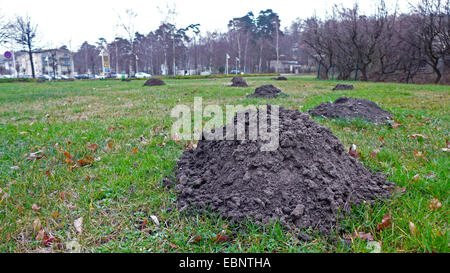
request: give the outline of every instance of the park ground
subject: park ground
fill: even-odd
[[[351,91],[330,91],[337,81],[319,81],[310,76],[293,76],[284,82],[263,78],[247,78],[248,88],[228,88],[230,79],[168,79],[165,86],[143,87],[144,81],[123,82],[115,80],[31,83],[0,83],[0,252],[278,252],[448,252],[449,153],[448,148],[450,117],[450,87],[438,85],[412,85],[388,83],[352,82],[356,89]],[[177,103],[192,106],[195,96],[202,96],[204,104],[266,104],[268,99],[245,99],[258,86],[271,83],[278,87],[290,96],[269,100],[272,104],[305,111],[325,101],[332,101],[342,95],[371,99],[393,114],[394,126],[368,124],[359,120],[351,121],[315,119],[330,128],[346,147],[355,144],[361,154],[359,160],[374,171],[383,173],[397,186],[390,201],[384,204],[358,206],[342,223],[347,232],[326,237],[317,234],[308,242],[299,241],[296,236],[276,224],[261,226],[249,222],[234,226],[212,214],[193,215],[177,210],[175,190],[164,187],[163,179],[173,174],[173,167],[183,151],[196,143],[171,141],[170,131],[173,120],[169,113]]]

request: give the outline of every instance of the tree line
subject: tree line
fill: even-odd
[[[271,61],[290,60],[297,60],[304,71],[316,70],[320,79],[336,78],[341,80],[388,81],[408,82],[425,75],[428,82],[432,76],[432,82],[439,83],[443,78],[449,81],[448,70],[450,63],[450,15],[449,0],[421,0],[416,5],[412,5],[407,13],[401,13],[396,9],[390,11],[382,0],[378,4],[375,12],[363,14],[357,4],[350,8],[335,5],[324,19],[314,16],[304,19],[298,19],[282,30],[278,14],[271,9],[263,10],[256,14],[249,12],[241,17],[232,18],[227,24],[227,32],[202,32],[199,23],[178,28],[173,22],[166,21],[161,23],[157,29],[145,34],[135,32],[133,20],[137,15],[131,10],[126,11],[126,20],[121,20],[119,26],[125,34],[111,41],[101,38],[94,44],[86,42],[73,54],[75,69],[78,73],[101,73],[102,67],[100,52],[105,50],[110,56],[111,71],[131,74],[141,71],[156,75],[176,75],[180,69],[195,73],[206,71],[214,73],[224,73],[228,55],[230,68],[249,73],[279,72],[277,65],[271,65]],[[0,41],[9,35],[30,54],[35,47],[36,27],[29,18],[18,17],[0,28]]]

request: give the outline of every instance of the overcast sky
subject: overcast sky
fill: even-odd
[[[351,7],[356,0],[167,0],[33,0],[0,0],[0,14],[10,18],[16,15],[30,16],[33,22],[37,23],[41,47],[56,47],[64,44],[73,50],[77,50],[83,41],[94,43],[101,37],[111,40],[116,36],[125,36],[120,28],[113,30],[119,21],[117,14],[124,14],[125,9],[130,8],[137,13],[136,24],[136,31],[145,34],[157,28],[165,16],[164,14],[168,6],[175,6],[177,13],[175,22],[178,27],[184,27],[193,23],[199,23],[203,32],[216,30],[225,31],[229,20],[234,17],[244,16],[247,12],[252,11],[257,14],[262,10],[271,8],[280,15],[282,29],[287,26],[297,18],[306,18],[314,14],[322,17],[336,3],[341,3],[347,7]],[[362,0],[356,1],[364,12],[371,12],[375,9],[374,4],[377,0]],[[401,11],[406,11],[408,7],[408,0],[385,0],[389,7],[393,7],[397,1]]]

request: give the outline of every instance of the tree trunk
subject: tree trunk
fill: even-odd
[[[30,60],[30,62],[32,73],[32,77],[35,78],[35,70],[34,65],[32,52],[31,45],[32,44],[28,43],[28,52]]]

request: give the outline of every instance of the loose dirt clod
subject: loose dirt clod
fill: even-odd
[[[255,89],[255,92],[251,95],[247,97],[252,98],[272,98],[277,97],[281,95],[285,95],[285,94],[281,92],[281,90],[272,85],[264,85]]]
[[[177,183],[175,188],[178,195],[178,207],[201,211],[211,210],[219,213],[234,224],[247,218],[257,223],[268,223],[279,220],[281,224],[290,229],[311,228],[316,229],[324,234],[329,234],[338,224],[338,212],[341,217],[344,212],[349,212],[352,205],[359,204],[364,201],[369,203],[388,197],[393,184],[385,179],[383,175],[371,173],[363,164],[350,156],[336,137],[329,129],[310,119],[308,115],[295,110],[279,108],[279,136],[280,146],[275,151],[265,152],[259,150],[264,141],[259,138],[255,140],[200,140],[196,149],[185,151],[175,167],[176,177],[174,181],[166,179],[166,183]],[[218,129],[223,131],[232,130],[229,125]],[[269,118],[268,125],[272,124]],[[249,119],[247,115],[247,128]]]
[[[327,102],[323,103],[316,107],[308,111],[311,115],[316,116],[323,116],[329,118],[340,118],[344,119],[361,118],[374,123],[385,123],[391,121],[391,114],[387,111],[381,108],[374,102],[369,100],[358,98],[340,97],[332,103]]]
[[[163,80],[155,78],[150,78],[152,79],[147,80],[144,85],[145,86],[158,86],[165,85],[165,82]]]
[[[354,86],[352,85],[342,84],[338,84],[331,90],[335,91],[340,90],[354,90]]]
[[[232,85],[230,86],[235,87],[248,87],[248,85],[245,80],[241,77],[233,77],[232,81]]]

